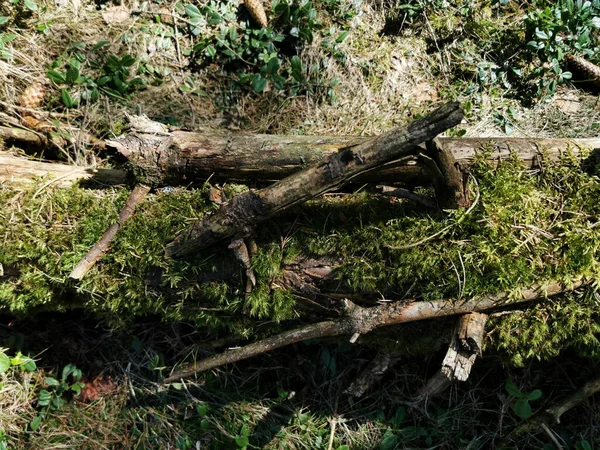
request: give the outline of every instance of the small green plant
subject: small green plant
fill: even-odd
[[[236,435],[235,440],[236,445],[239,450],[245,450],[248,448],[249,444],[249,431],[247,425],[243,424],[241,428],[239,433]]]
[[[565,55],[570,53],[583,55],[588,59],[597,60],[600,49],[597,34],[593,31],[600,28],[600,0],[561,0],[557,2],[541,2],[540,7],[529,12],[525,17],[527,48],[530,53],[538,58],[541,63],[534,71],[533,75],[540,78],[538,85],[538,96],[552,96],[556,90],[556,85],[571,78],[571,72],[561,70],[561,65]]]
[[[36,364],[34,360],[28,356],[24,356],[21,352],[17,352],[15,356],[11,358],[6,353],[6,349],[0,349],[0,374],[4,373],[11,369],[11,368],[31,372],[36,370]]]
[[[305,67],[299,57],[299,53],[304,46],[313,42],[316,32],[324,28],[317,15],[317,11],[310,1],[275,0],[270,11],[270,25],[266,28],[256,28],[253,22],[249,20],[239,21],[237,14],[238,10],[235,3],[220,3],[212,1],[199,7],[193,4],[188,4],[184,7],[190,33],[198,38],[191,51],[197,61],[203,64],[215,63],[234,75],[234,82],[242,86],[247,86],[258,94],[264,92],[269,85],[278,90],[286,91],[293,95],[305,92],[333,97],[335,85],[339,84],[339,80],[324,80],[321,71],[322,67]],[[323,49],[341,59],[343,55],[339,46],[348,33],[344,31],[338,34],[335,27],[330,27],[329,36],[323,40]],[[183,91],[191,88],[184,84]]]
[[[529,419],[532,415],[532,410],[530,402],[540,399],[542,397],[542,393],[538,388],[530,392],[522,392],[511,380],[507,380],[505,388],[509,395],[515,399],[515,402],[512,407],[515,414],[522,419]]]
[[[72,364],[68,364],[62,369],[61,378],[57,379],[52,377],[46,377],[45,382],[47,389],[40,390],[37,402],[38,406],[43,408],[37,416],[30,422],[30,428],[33,432],[37,430],[48,412],[60,410],[64,405],[65,401],[64,397],[70,392],[76,396],[80,394],[86,383],[81,382],[82,374],[81,370]]]
[[[0,35],[0,58],[9,61],[12,59],[12,51],[5,46],[12,41],[17,38],[16,34],[10,33],[6,33],[2,32]]]
[[[68,109],[83,103],[93,102],[98,100],[100,94],[119,100],[129,98],[131,92],[145,83],[140,77],[132,77],[131,68],[136,62],[135,58],[130,55],[117,56],[108,51],[109,41],[100,41],[90,47],[82,42],[73,43],[65,54],[52,63],[47,73],[48,78],[61,88],[61,101]]]

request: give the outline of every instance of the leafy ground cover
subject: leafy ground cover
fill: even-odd
[[[0,367],[0,448],[313,448],[317,449],[490,448],[505,439],[515,426],[597,372],[597,293],[592,289],[531,309],[493,319],[486,344],[490,356],[478,362],[468,382],[425,404],[413,397],[426,378],[439,368],[443,347],[408,354],[366,398],[353,402],[342,391],[373,355],[373,346],[399,350],[434,327],[406,327],[379,333],[358,347],[334,341],[307,342],[166,388],[159,382],[173,364],[209,353],[216,339],[225,347],[272,332],[278,321],[299,320],[287,293],[260,288],[246,300],[239,285],[197,283],[193,271],[212,270],[213,260],[201,258],[171,266],[162,260],[162,246],[186,220],[214,207],[203,189],[153,194],[103,262],[76,288],[64,286],[69,270],[108,225],[126,196],[125,190],[43,189],[44,180],[30,190],[1,186],[0,262],[5,273],[18,262],[23,274],[0,285],[2,307]],[[113,164],[109,156],[86,145],[83,131],[100,138],[122,134],[127,113],[143,113],[164,123],[198,129],[304,134],[376,134],[419,116],[441,101],[460,100],[468,118],[452,134],[476,136],[507,134],[518,136],[596,137],[600,121],[595,96],[584,90],[564,58],[573,54],[598,63],[599,2],[436,1],[278,0],[265,5],[269,26],[261,29],[243,7],[231,1],[113,3],[78,1],[2,0],[0,6],[0,122],[27,112],[13,109],[25,88],[40,82],[46,95],[41,109],[53,112],[51,133],[72,138],[57,155],[61,159],[84,165]],[[496,170],[477,169],[482,200],[478,208],[439,242],[404,253],[385,248],[433,233],[458,217],[439,217],[400,205],[392,209],[360,191],[341,201],[325,198],[286,218],[292,231],[282,247],[276,225],[264,229],[256,271],[265,286],[285,261],[307,247],[314,255],[341,254],[346,262],[339,275],[356,287],[394,293],[415,289],[423,297],[471,295],[582,275],[597,277],[598,227],[598,180],[569,158],[540,174],[528,174],[508,164]],[[564,448],[590,449],[599,446],[596,399],[568,413],[554,430]],[[511,448],[555,448],[544,433],[530,432],[505,442]],[[165,270],[165,285],[148,287],[143,278],[151,266]],[[171,301],[165,292],[177,288],[177,298],[190,301]],[[466,284],[456,274],[457,269],[469,274]]]

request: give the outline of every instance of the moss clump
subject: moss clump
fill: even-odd
[[[365,193],[313,201],[292,213],[260,227],[258,238],[259,252],[253,262],[258,284],[252,293],[246,297],[243,270],[223,244],[202,251],[187,260],[171,260],[164,257],[164,246],[192,221],[215,208],[203,190],[181,190],[149,196],[117,237],[108,253],[80,283],[72,284],[66,279],[71,269],[114,220],[127,195],[127,190],[90,191],[75,187],[66,190],[47,188],[34,195],[39,186],[24,190],[3,186],[0,192],[0,234],[3,238],[0,259],[7,275],[0,279],[0,307],[16,314],[81,307],[100,314],[115,325],[144,314],[158,314],[166,320],[188,320],[207,330],[225,330],[249,337],[275,331],[282,321],[299,317],[292,294],[278,282],[285,265],[294,262],[300,254],[311,257],[334,256],[341,261],[334,289],[377,292],[388,298],[418,297],[424,299],[469,297],[508,291],[518,294],[521,288],[554,280],[568,282],[582,276],[595,280],[600,279],[599,250],[600,246],[599,207],[600,185],[598,178],[580,169],[581,160],[567,156],[559,163],[547,165],[541,173],[528,174],[516,159],[492,168],[479,162],[473,170],[481,199],[472,211],[438,213]],[[572,294],[540,305],[517,316],[495,319],[495,337],[489,346],[511,355],[517,365],[530,357],[550,357],[568,346],[592,357],[598,353],[598,324],[592,295]],[[403,247],[443,230],[441,236],[417,247]],[[258,322],[271,321],[269,327],[256,328]]]

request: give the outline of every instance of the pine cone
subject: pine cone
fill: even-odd
[[[566,55],[565,60],[573,73],[578,79],[591,83],[595,87],[600,88],[600,67],[592,63],[591,63],[580,57],[572,55]]]
[[[268,27],[268,22],[265,10],[260,0],[244,0],[245,5],[250,14],[256,22],[264,28]]]
[[[28,108],[34,109],[40,106],[43,102],[46,93],[46,89],[44,83],[37,81],[28,86],[19,98],[19,102],[20,106]]]

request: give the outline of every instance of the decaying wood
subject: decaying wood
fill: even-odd
[[[463,170],[460,167],[451,151],[444,147],[438,138],[427,142],[425,152],[419,154],[420,158],[426,166],[433,179],[433,184],[436,194],[436,199],[440,207],[449,209],[468,208],[471,204],[468,189],[468,174]]]
[[[168,245],[166,251],[168,256],[183,256],[237,234],[248,237],[257,224],[294,205],[302,203],[352,180],[360,174],[376,169],[387,162],[410,155],[415,146],[460,123],[463,117],[463,113],[458,103],[454,102],[441,107],[425,117],[417,120],[404,127],[389,132],[356,146],[331,155],[323,160],[268,187],[257,191],[252,190],[239,195],[221,207],[219,211],[203,220],[195,223]]]
[[[146,174],[143,180],[155,186],[188,184],[193,181],[210,179],[216,181],[270,181],[282,179],[331,154],[366,141],[369,138],[353,137],[287,136],[249,135],[241,133],[234,135],[215,135],[178,131],[166,132],[162,134],[134,133],[118,140],[106,141],[113,147],[117,148],[128,157],[133,166]],[[498,137],[494,138],[438,138],[442,147],[449,150],[462,168],[468,169],[476,155],[482,149],[490,149],[488,163],[493,164],[510,157],[511,153],[522,161],[526,169],[538,170],[543,162],[542,150],[549,160],[555,160],[570,150],[576,156],[584,149],[600,149],[600,139],[539,139]],[[55,163],[42,163],[26,160],[9,160],[0,152],[0,181],[30,181],[33,173],[61,172],[75,171],[72,176],[62,181],[62,185],[70,184],[77,179],[95,178],[105,184],[123,184],[127,175],[125,171],[110,169],[98,169],[95,173],[87,169]],[[355,182],[398,183],[415,186],[431,185],[430,176],[422,160],[416,156],[383,165],[381,169],[362,174],[354,178]],[[27,130],[6,127],[8,136],[23,133],[25,140],[18,142],[7,140],[6,144],[24,146],[29,139],[35,148],[44,136]]]
[[[143,185],[137,185],[127,199],[117,218],[117,222],[111,225],[105,232],[101,238],[89,251],[84,257],[73,269],[68,278],[76,280],[81,280],[85,275],[107,251],[111,242],[124,223],[132,216],[137,206],[145,197],[150,192],[150,187]]]
[[[400,361],[400,358],[396,357],[389,353],[381,351],[376,356],[345,391],[345,393],[354,397],[360,398],[380,380],[390,368]]]
[[[368,142],[371,138],[359,137],[321,136],[287,136],[238,133],[216,134],[176,130],[172,131],[151,121],[141,121],[134,118],[135,124],[134,131],[123,137],[107,141],[107,146],[114,148],[127,158],[131,164],[148,178],[147,182],[157,186],[187,184],[192,181],[211,179],[217,181],[279,180],[322,160],[328,156]],[[469,168],[478,153],[484,148],[491,164],[517,155],[527,169],[538,169],[544,157],[554,160],[569,151],[578,154],[584,149],[600,149],[600,139],[539,139],[499,137],[495,138],[439,138],[439,145],[453,156],[460,168]],[[414,157],[387,163],[376,171],[365,172],[355,178],[355,182],[400,183],[417,186],[430,184],[430,176],[424,163],[417,155],[425,151],[424,147],[414,148]]]
[[[455,380],[460,381],[466,381],[470,374],[473,365],[477,357],[481,355],[482,351],[482,345],[487,317],[484,313],[473,312],[459,317],[455,332],[453,334],[448,350],[442,363],[441,369],[431,378],[427,382],[420,392],[420,397],[430,397],[438,395],[450,386]]]
[[[91,179],[101,184],[112,185],[117,185],[126,183],[127,179],[127,174],[123,171],[111,169],[97,169],[74,166],[63,164],[37,161],[15,156],[5,152],[0,152],[0,182],[4,182],[16,184],[29,183],[33,180],[40,177],[56,177],[57,180],[55,185],[68,186],[79,180]]]
[[[266,352],[308,339],[329,336],[365,334],[380,327],[447,316],[486,311],[492,309],[518,304],[556,295],[589,285],[592,281],[581,279],[568,286],[555,282],[523,289],[518,298],[508,292],[462,300],[444,299],[429,301],[406,301],[392,302],[374,307],[361,307],[347,300],[344,315],[340,318],[303,326],[251,344],[209,357],[188,368],[177,371],[165,379],[165,382],[171,382],[223,365],[239,361]]]
[[[0,140],[4,142],[5,146],[9,147],[14,145],[17,146],[30,148],[44,148],[47,146],[48,142],[45,136],[41,134],[23,128],[0,126]]]

